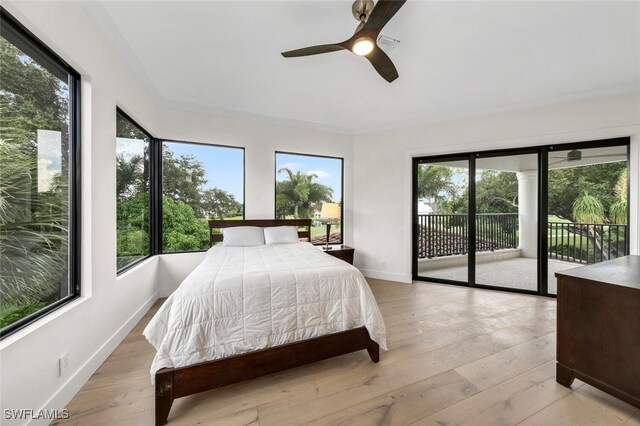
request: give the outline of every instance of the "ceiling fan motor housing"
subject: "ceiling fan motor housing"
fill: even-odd
[[[567,161],[580,161],[582,157],[582,154],[580,150],[572,150],[567,153]]]
[[[352,6],[352,12],[355,19],[362,22],[366,22],[369,15],[374,8],[374,4],[373,0],[355,0]]]

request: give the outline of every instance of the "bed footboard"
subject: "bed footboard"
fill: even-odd
[[[174,399],[194,394],[297,367],[348,353],[366,349],[373,362],[379,362],[379,345],[370,338],[365,327],[354,329],[280,346],[185,367],[159,370],[155,376],[156,395],[155,408],[155,425],[163,425],[167,423],[168,416]]]

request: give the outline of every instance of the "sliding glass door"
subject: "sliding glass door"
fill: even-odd
[[[553,296],[556,292],[556,272],[624,256],[629,253],[628,180],[629,137],[616,139],[500,151],[481,152],[426,158],[415,158],[413,162],[413,197],[414,227],[413,250],[413,279],[438,282]]]
[[[414,269],[421,278],[435,278],[447,282],[468,283],[469,247],[469,162],[469,158],[450,158],[436,161],[417,162],[414,166],[416,199],[414,206],[416,218],[416,256],[414,260]]]
[[[548,198],[546,227],[548,262],[547,281],[549,294],[556,294],[556,272],[620,257],[628,254],[628,178],[628,145],[586,148],[573,147],[563,150],[561,145],[548,151],[548,177],[547,188]]]
[[[492,287],[538,292],[538,154],[534,151],[517,155],[479,154],[475,161],[475,219],[476,223],[475,286]]]

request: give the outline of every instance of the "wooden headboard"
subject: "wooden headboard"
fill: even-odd
[[[295,226],[299,228],[304,227],[304,230],[298,230],[298,234],[299,238],[306,238],[309,242],[311,238],[310,228],[311,228],[312,219],[266,219],[262,220],[209,220],[210,236],[210,246],[217,242],[222,242],[223,238],[222,234],[215,234],[213,230],[232,227],[245,226],[267,227],[290,226]]]

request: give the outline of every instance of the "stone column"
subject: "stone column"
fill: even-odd
[[[538,245],[537,238],[537,226],[538,196],[537,191],[538,171],[523,171],[517,172],[518,188],[518,203],[519,225],[519,247],[521,250],[521,256],[527,258],[536,258]]]

